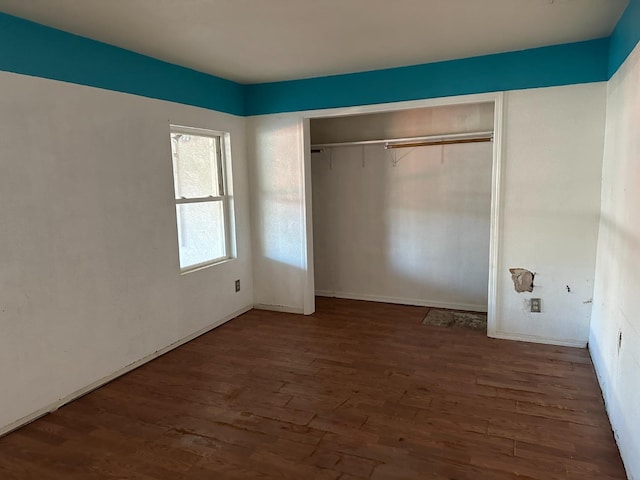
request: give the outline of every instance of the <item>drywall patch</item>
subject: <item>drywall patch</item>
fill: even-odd
[[[520,268],[509,268],[516,292],[520,293],[533,291],[533,281],[536,274],[526,269]]]

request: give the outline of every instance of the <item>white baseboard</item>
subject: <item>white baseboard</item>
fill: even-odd
[[[257,303],[259,304],[254,304],[253,308],[259,310],[275,311],[278,312],[300,314],[304,314],[304,307],[295,307],[283,305],[279,305],[263,304]]]
[[[592,361],[600,389],[605,405],[605,409],[614,438],[622,459],[625,469],[630,480],[634,480],[629,471],[628,463],[630,463],[634,452],[627,452],[627,449],[632,447],[632,445],[628,446],[621,442],[620,430],[618,422],[614,423],[612,420],[612,409],[617,407],[610,405],[610,401],[615,402],[615,397],[611,400],[610,395],[610,383],[611,379],[607,374],[606,370],[602,364],[602,357],[599,345],[593,342],[588,342],[588,348],[589,354]]]
[[[497,332],[487,335],[493,338],[528,342],[564,346],[580,348],[585,348],[587,344],[586,341],[549,338],[532,335],[505,333],[507,332],[495,331]]]
[[[609,409],[608,394],[608,378],[605,371],[602,370],[601,363],[601,356],[598,345],[593,342],[588,342],[587,347],[594,369],[605,405],[605,409],[609,418],[610,413]],[[614,430],[615,435],[615,430],[612,425],[612,430]]]
[[[450,309],[481,312],[487,312],[487,306],[480,304],[456,303],[436,301],[436,300],[380,296],[376,295],[363,294],[343,292],[321,291],[316,291],[315,294],[317,296],[369,301],[398,304]]]
[[[252,305],[249,305],[179,340],[118,370],[113,373],[94,382],[48,405],[5,426],[0,427],[0,436],[5,435],[51,412],[55,411],[64,405],[94,390],[119,377],[168,352],[196,338],[252,309]]]

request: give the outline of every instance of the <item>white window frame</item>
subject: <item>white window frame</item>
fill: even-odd
[[[187,273],[224,262],[234,258],[231,228],[235,227],[231,217],[227,164],[230,160],[228,148],[229,144],[229,133],[199,128],[171,124],[169,137],[171,143],[173,134],[179,134],[213,138],[216,150],[216,167],[218,174],[218,196],[196,197],[185,197],[177,198],[178,186],[178,160],[174,156],[172,147],[171,150],[171,157],[173,171],[174,189],[173,196],[175,203],[176,220],[178,247],[178,260],[180,265],[180,250],[182,241],[181,228],[177,213],[177,206],[182,204],[209,203],[222,202],[224,233],[224,241],[225,255],[221,257],[212,259],[196,264],[180,268],[180,273]]]

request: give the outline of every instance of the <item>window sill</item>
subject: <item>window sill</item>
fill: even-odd
[[[209,263],[198,264],[181,270],[179,275],[184,275],[213,267],[228,263],[237,259],[233,257],[229,257],[231,258],[226,258],[221,260],[217,260]]]

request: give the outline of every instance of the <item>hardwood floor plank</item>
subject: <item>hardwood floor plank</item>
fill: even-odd
[[[610,480],[626,478],[587,350],[491,339],[481,332],[456,328],[431,327],[420,324],[429,308],[318,298],[316,314],[305,316],[253,310],[40,419],[0,439],[0,479],[5,480],[115,480],[223,480],[227,479],[428,480]]]

